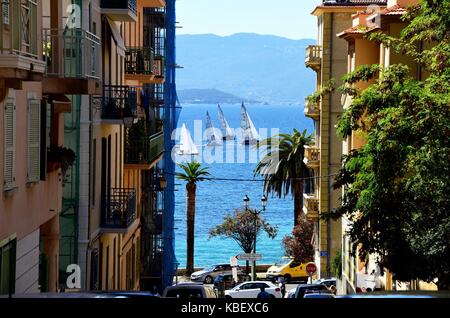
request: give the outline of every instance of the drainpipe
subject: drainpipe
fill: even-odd
[[[327,276],[330,277],[331,261],[331,221],[329,217],[327,220]],[[331,13],[330,30],[330,76],[331,79],[333,72],[333,66],[332,62],[333,60],[332,55],[333,57],[334,23],[334,13]],[[329,96],[328,124],[328,139],[330,144],[332,131],[331,127],[332,123],[331,119],[332,113],[332,94],[330,91]],[[331,210],[331,192],[332,188],[331,181],[331,177],[328,177],[328,194],[327,192],[328,200],[328,212],[332,211]],[[331,173],[331,146],[329,143],[328,148],[328,175],[332,174]]]

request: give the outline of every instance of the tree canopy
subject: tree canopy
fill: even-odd
[[[223,223],[210,230],[210,238],[212,237],[221,236],[233,239],[242,249],[246,253],[252,253],[254,245],[255,232],[258,238],[261,233],[265,232],[269,238],[274,239],[278,233],[278,229],[272,226],[259,215],[256,217],[256,233],[255,231],[255,217],[256,211],[250,209],[246,210],[240,210],[236,209],[234,214],[230,214],[224,217]]]
[[[438,278],[439,289],[448,289],[450,282],[450,197],[447,192],[450,188],[450,7],[450,1],[428,0],[411,9],[403,19],[408,23],[398,39],[380,32],[369,36],[370,40],[382,42],[396,51],[414,59],[421,68],[430,74],[422,78],[413,76],[414,72],[405,65],[397,64],[383,69],[379,66],[363,66],[344,78],[343,91],[353,97],[353,103],[343,114],[338,124],[338,132],[345,138],[355,131],[364,134],[367,143],[344,158],[343,167],[336,181],[335,188],[344,187],[343,205],[337,210],[337,216],[345,215],[351,223],[348,235],[359,251],[361,258],[365,258],[369,253],[377,256],[379,264],[395,274],[396,279],[405,281],[418,278],[428,281]],[[367,89],[360,91],[354,88],[354,83],[376,79]]]

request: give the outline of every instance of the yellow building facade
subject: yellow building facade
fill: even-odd
[[[419,4],[417,0],[388,0],[386,8],[378,11],[364,10],[358,12],[352,16],[352,26],[336,35],[340,38],[347,41],[347,72],[351,72],[363,65],[371,65],[376,64],[386,67],[393,64],[401,63],[410,67],[411,76],[418,78],[424,78],[428,75],[409,57],[396,52],[380,43],[367,40],[366,35],[372,32],[381,31],[391,36],[399,37],[402,30],[407,24],[400,19],[407,12],[406,7]],[[353,293],[357,291],[389,290],[408,290],[412,289],[429,290],[435,290],[437,285],[418,281],[413,281],[409,283],[403,283],[395,281],[395,275],[380,267],[376,263],[376,255],[371,255],[363,261],[356,254],[355,258],[351,254],[353,247],[345,233],[350,225],[349,221],[344,217],[342,221],[342,231],[343,235],[342,246],[342,277],[339,288],[340,293]],[[348,154],[353,150],[363,147],[366,142],[363,131],[355,131],[342,143],[342,155]],[[342,96],[342,107],[345,109],[351,105],[352,100],[350,96]],[[365,90],[372,82],[360,82],[354,85],[359,90]]]
[[[328,277],[333,275],[333,268],[332,264],[335,257],[339,255],[342,247],[342,227],[341,220],[329,220],[320,218],[324,213],[331,212],[340,205],[341,191],[333,189],[333,176],[341,169],[342,141],[336,134],[335,126],[339,116],[342,112],[341,95],[337,92],[331,92],[323,95],[318,102],[307,101],[305,107],[305,115],[313,119],[315,127],[314,144],[305,147],[305,164],[314,171],[315,181],[314,193],[305,194],[303,210],[309,220],[313,221],[315,225],[314,243],[316,252],[315,259],[321,277]],[[316,92],[321,92],[327,87],[332,79],[336,79],[336,85],[340,85],[340,80],[347,72],[347,42],[335,36],[337,32],[352,27],[352,14],[367,8],[367,2],[355,1],[339,4],[335,2],[328,2],[324,1],[321,5],[317,6],[312,14],[317,17],[318,25],[318,39],[317,44],[307,48],[305,64],[316,72],[317,76]],[[377,4],[382,7],[386,5],[385,1],[373,1],[372,4]]]

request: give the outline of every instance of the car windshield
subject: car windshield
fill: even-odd
[[[287,258],[281,258],[281,259],[277,261],[275,265],[278,266],[283,266],[289,264],[291,261],[291,259]]]
[[[214,271],[213,270],[217,267],[215,266],[208,266],[210,267],[206,267],[206,268],[202,270],[208,272]]]

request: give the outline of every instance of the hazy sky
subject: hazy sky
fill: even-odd
[[[317,22],[316,18],[310,15],[317,4],[321,3],[321,0],[176,0],[177,6],[177,20],[182,28],[178,30],[178,34],[200,34],[211,33],[219,35],[228,35],[236,33],[245,32],[276,35],[293,39],[298,39],[309,38],[316,39],[317,29]]]

